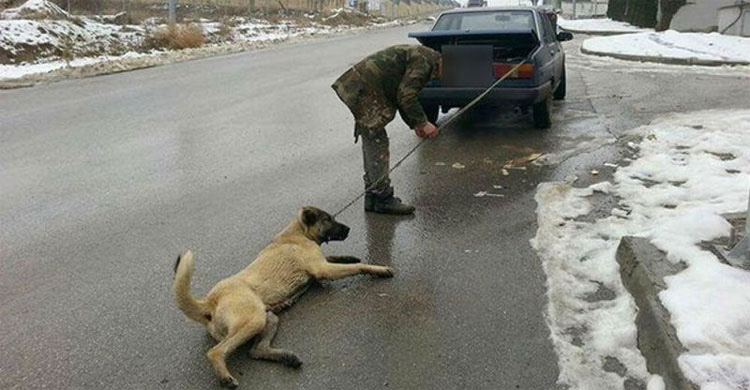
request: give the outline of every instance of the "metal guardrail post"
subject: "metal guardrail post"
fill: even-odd
[[[169,24],[174,24],[176,21],[176,1],[178,0],[169,0],[168,13],[168,18]]]
[[[745,222],[744,236],[727,255],[729,262],[740,265],[742,268],[750,270],[750,196],[749,194],[748,205],[748,209]]]

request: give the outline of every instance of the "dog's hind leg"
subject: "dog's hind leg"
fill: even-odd
[[[266,325],[265,306],[259,301],[249,307],[246,305],[231,307],[225,307],[226,313],[226,317],[231,318],[231,323],[228,327],[227,335],[222,341],[206,352],[206,356],[211,363],[217,376],[219,377],[222,386],[232,389],[236,389],[239,384],[237,380],[231,375],[226,366],[226,358],[238,347],[262,332]],[[243,313],[238,317],[237,313]]]
[[[274,348],[270,345],[277,332],[279,319],[277,315],[270,311],[267,314],[266,325],[257,342],[250,351],[250,356],[255,359],[268,360],[278,362],[290,367],[296,368],[300,367],[302,363],[298,357],[293,353],[284,349]]]

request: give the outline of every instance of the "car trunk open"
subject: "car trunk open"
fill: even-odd
[[[492,47],[493,53],[493,61],[498,62],[519,62],[538,47],[539,43],[535,32],[529,28],[525,30],[499,31],[456,31],[446,30],[409,33],[409,37],[415,38],[424,45],[441,52],[443,47],[447,45],[487,45]]]
[[[487,87],[496,79],[506,74],[511,68],[537,49],[539,45],[536,34],[532,29],[507,31],[465,31],[445,30],[409,33],[409,36],[417,39],[421,43],[443,54],[443,74],[441,85],[445,86],[468,87]],[[532,63],[524,66],[509,77],[513,79],[531,79],[534,75],[534,68]]]

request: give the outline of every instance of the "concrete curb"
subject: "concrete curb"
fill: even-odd
[[[662,376],[667,390],[699,390],[699,387],[692,383],[685,377],[678,364],[679,355],[685,350],[678,338],[670,320],[670,315],[660,302],[658,294],[666,288],[664,277],[678,273],[686,267],[682,264],[676,265],[666,259],[665,254],[661,252],[646,239],[634,237],[623,237],[617,250],[616,258],[620,266],[621,278],[624,285],[634,298],[638,309],[636,320],[638,347],[646,359],[647,368],[650,373]]]
[[[729,66],[746,65],[750,65],[750,61],[725,61],[701,59],[692,57],[690,58],[679,58],[652,56],[600,52],[587,49],[582,45],[580,50],[584,54],[616,58],[631,61],[647,62],[680,65],[720,66],[729,65]]]

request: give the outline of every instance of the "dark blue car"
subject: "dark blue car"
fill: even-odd
[[[482,100],[481,105],[520,107],[524,111],[531,107],[536,128],[549,128],[551,124],[550,111],[551,99],[564,99],[566,92],[565,69],[565,58],[561,42],[572,39],[572,34],[566,32],[556,33],[556,14],[551,9],[542,7],[493,7],[489,8],[457,9],[444,12],[438,17],[430,31],[410,33],[409,36],[418,39],[422,44],[441,52],[443,56],[443,73],[441,80],[432,82],[420,93],[420,99],[430,120],[434,122],[437,118],[439,109],[445,112],[454,107],[460,107],[468,103],[525,58],[530,59],[492,91]]]

